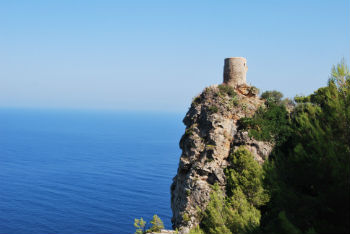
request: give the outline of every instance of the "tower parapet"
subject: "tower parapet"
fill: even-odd
[[[233,57],[231,58],[226,58],[225,61],[224,65],[223,82],[224,83],[235,88],[236,87],[240,85],[246,84],[246,73],[248,69],[247,62],[246,58],[240,57]]]

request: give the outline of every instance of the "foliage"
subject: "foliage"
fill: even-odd
[[[162,228],[163,229],[164,229],[164,225],[161,219],[156,215],[154,215],[152,220],[149,222],[153,225],[146,231],[147,233],[152,232],[160,232]]]
[[[199,104],[201,102],[201,98],[202,97],[198,96],[194,98],[192,102],[195,106]]]
[[[268,201],[268,197],[262,186],[263,174],[262,167],[254,160],[252,155],[249,151],[242,147],[239,147],[230,157],[230,161],[232,166],[226,169],[227,179],[227,197],[225,197],[223,192],[217,184],[213,185],[213,190],[210,196],[210,201],[206,209],[203,213],[203,218],[201,224],[201,229],[198,229],[192,233],[222,234],[241,233],[249,233],[253,231],[259,226],[260,220],[260,212],[257,208]]]
[[[227,185],[227,192],[228,196],[232,197],[234,192],[239,187],[245,195],[249,203],[250,203],[256,207],[258,207],[266,203],[269,199],[267,194],[263,187],[263,177],[264,177],[262,168],[254,158],[252,154],[241,145],[230,157],[231,168],[226,169]]]
[[[345,59],[343,58],[340,63],[335,66],[335,64],[332,68],[330,77],[329,82],[333,82],[335,84],[339,87],[344,87],[346,84],[346,80],[349,80],[350,78],[350,73],[349,68],[346,64]]]
[[[230,86],[225,84],[222,84],[218,86],[219,90],[218,95],[223,98],[226,96],[228,96],[230,98],[227,104],[227,108],[233,108],[233,107],[238,105],[238,97],[233,87]]]
[[[237,106],[239,103],[238,99],[239,100],[237,96],[235,96],[231,98],[229,103],[229,107],[232,108],[235,106]]]
[[[269,233],[347,233],[350,228],[350,99],[350,72],[343,59],[340,64],[333,66],[327,86],[319,89],[310,96],[295,96],[296,107],[291,109],[289,114],[285,107],[295,103],[288,99],[282,100],[283,95],[277,91],[270,91],[262,93],[262,98],[266,99],[266,106],[260,108],[252,118],[242,118],[240,122],[240,128],[247,129],[250,135],[259,140],[266,140],[274,142],[275,147],[268,160],[262,167],[255,161],[249,151],[240,147],[229,157],[230,167],[225,170],[227,181],[225,194],[218,185],[214,185],[206,210],[201,213],[202,220],[199,227],[191,230],[191,234]]]
[[[310,96],[305,96],[307,97],[303,96],[295,96],[294,99],[295,102],[298,103],[303,103],[310,102]]]
[[[289,98],[284,98],[281,102],[281,104],[285,106],[286,108],[291,107],[295,107],[295,104],[293,100]]]
[[[190,218],[188,214],[186,213],[184,213],[182,217],[183,221],[187,223],[188,222],[190,221]]]
[[[276,143],[283,142],[288,135],[290,131],[289,126],[289,114],[284,105],[271,103],[268,107],[260,107],[252,118],[242,118],[240,121],[240,126],[241,128],[249,130],[249,136],[254,138],[258,140],[267,141],[272,141]]]
[[[287,217],[285,211],[280,211],[277,216],[278,217],[274,217],[270,220],[269,221],[269,226],[263,228],[262,233],[287,233],[300,234],[303,232],[299,229],[293,224],[290,221]],[[310,232],[309,232],[310,234],[312,233]]]
[[[271,91],[266,91],[261,94],[261,98],[265,99],[267,103],[280,104],[281,104],[283,96],[284,95],[280,92],[275,90]]]
[[[219,90],[219,94],[222,95],[227,95],[231,97],[237,96],[236,95],[236,93],[233,87],[230,86],[225,84],[222,84],[218,86]]]
[[[223,193],[216,183],[213,188],[213,191],[210,196],[210,201],[203,215],[202,226],[204,232],[212,234],[230,234],[231,232],[227,226],[229,225],[228,220],[232,210],[228,205],[228,204],[225,200]]]
[[[136,230],[135,234],[141,234],[145,233],[145,227],[146,223],[143,219],[142,217],[139,219],[135,219],[134,222],[134,226],[136,229]]]
[[[154,215],[152,220],[150,222],[151,225],[149,229],[146,230],[146,221],[144,221],[142,217],[139,219],[135,219],[134,222],[134,226],[136,229],[136,230],[135,234],[143,234],[153,232],[160,232],[162,228],[163,229],[164,229],[164,225],[161,219],[156,215]]]
[[[253,86],[252,85],[249,89],[249,93],[251,94],[258,95],[260,91],[257,87]]]
[[[214,105],[212,107],[211,105],[208,109],[209,112],[212,113],[217,113],[218,111],[218,107]]]
[[[350,81],[347,69],[343,62],[332,68],[332,74],[327,86],[319,89],[313,94],[307,97],[295,97],[297,105],[291,116],[289,136],[275,148],[270,161],[265,168],[269,176],[266,181],[272,196],[271,201],[265,208],[262,221],[262,230],[267,233],[344,233],[349,231],[350,209],[349,205],[350,189],[349,173],[350,157]]]
[[[197,226],[191,229],[189,233],[190,234],[205,234],[203,230],[197,225]]]

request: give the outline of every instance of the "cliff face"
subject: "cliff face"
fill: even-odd
[[[247,132],[240,130],[238,125],[238,120],[243,117],[251,117],[264,101],[260,100],[255,89],[246,85],[242,85],[236,88],[234,93],[226,86],[222,85],[220,86],[216,85],[205,89],[201,94],[194,99],[190,108],[183,121],[186,127],[185,133],[180,141],[180,147],[182,150],[177,175],[173,178],[173,182],[171,186],[171,206],[173,213],[173,229],[178,228],[181,233],[187,233],[189,229],[197,225],[199,222],[198,218],[199,210],[204,210],[209,200],[212,185],[217,182],[221,187],[225,187],[226,181],[224,170],[228,165],[227,159],[230,153],[236,148],[241,145],[245,145],[247,149],[251,151],[258,162],[262,163],[267,157],[272,149],[271,144],[264,142],[260,142],[250,138]]]

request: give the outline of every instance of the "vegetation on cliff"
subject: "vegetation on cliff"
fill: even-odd
[[[268,176],[267,185],[272,197],[271,202],[266,208],[263,218],[262,230],[269,233],[344,233],[349,231],[349,212],[349,192],[350,184],[349,180],[350,150],[350,74],[344,62],[332,68],[331,78],[327,86],[319,89],[313,94],[309,96],[296,98],[297,105],[291,115],[289,136],[279,144],[271,154],[269,165],[266,169]]]
[[[192,104],[183,121],[186,126],[186,130],[180,141],[179,145],[182,150],[177,173],[173,180],[171,187],[171,206],[173,213],[172,221],[174,229],[178,229],[180,233],[187,233],[192,228],[198,225],[200,221],[200,214],[199,210],[204,211],[210,200],[210,194],[212,190],[212,186],[217,183],[223,191],[226,186],[226,176],[225,169],[227,168],[229,155],[244,142],[246,150],[256,149],[251,160],[258,158],[258,162],[262,162],[269,154],[271,147],[267,144],[253,140],[249,141],[250,145],[246,146],[248,133],[243,135],[238,131],[237,124],[237,120],[243,117],[247,117],[252,116],[260,105],[265,102],[257,96],[257,89],[247,85],[243,85],[236,89],[226,84],[214,85],[206,88],[198,96],[194,98]]]
[[[146,221],[144,221],[142,217],[139,219],[135,219],[134,222],[134,226],[136,229],[135,234],[143,234],[147,233],[160,232],[164,227],[164,225],[161,219],[156,215],[155,214],[150,222],[151,225],[149,229],[146,230]]]
[[[269,199],[267,194],[263,187],[263,171],[261,166],[253,158],[252,154],[242,146],[237,149],[230,157],[231,167],[226,169],[227,181],[226,192],[227,196],[225,197],[218,184],[215,184],[211,195],[211,199],[203,215],[201,227],[205,233],[221,234],[222,233],[240,233],[251,232],[259,227],[261,214],[258,208],[266,203]]]
[[[240,119],[240,127],[246,129],[251,137],[259,140],[268,141],[274,143],[274,149],[262,167],[254,161],[248,151],[241,147],[231,155],[229,167],[225,171],[227,177],[226,194],[218,186],[214,186],[209,204],[204,212],[200,224],[192,233],[337,233],[345,233],[349,231],[350,209],[349,205],[350,189],[349,173],[350,159],[350,73],[343,60],[340,64],[334,66],[327,86],[319,89],[309,96],[295,98],[295,107],[291,107],[291,100],[282,100],[282,94],[276,91],[267,92],[262,95],[266,100],[265,105],[260,108],[253,117]]]
[[[272,99],[267,99],[266,104],[260,107],[252,118],[244,118],[240,119],[240,127],[249,130],[249,136],[262,141],[271,141],[276,144],[279,144],[280,142],[284,142],[290,133],[289,114],[284,104],[278,100]]]

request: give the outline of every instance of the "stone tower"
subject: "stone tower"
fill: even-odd
[[[240,85],[246,84],[246,73],[248,69],[247,65],[247,61],[245,58],[241,57],[234,57],[230,58],[226,58],[225,61],[224,66],[223,83],[224,83],[233,87],[236,87]]]

